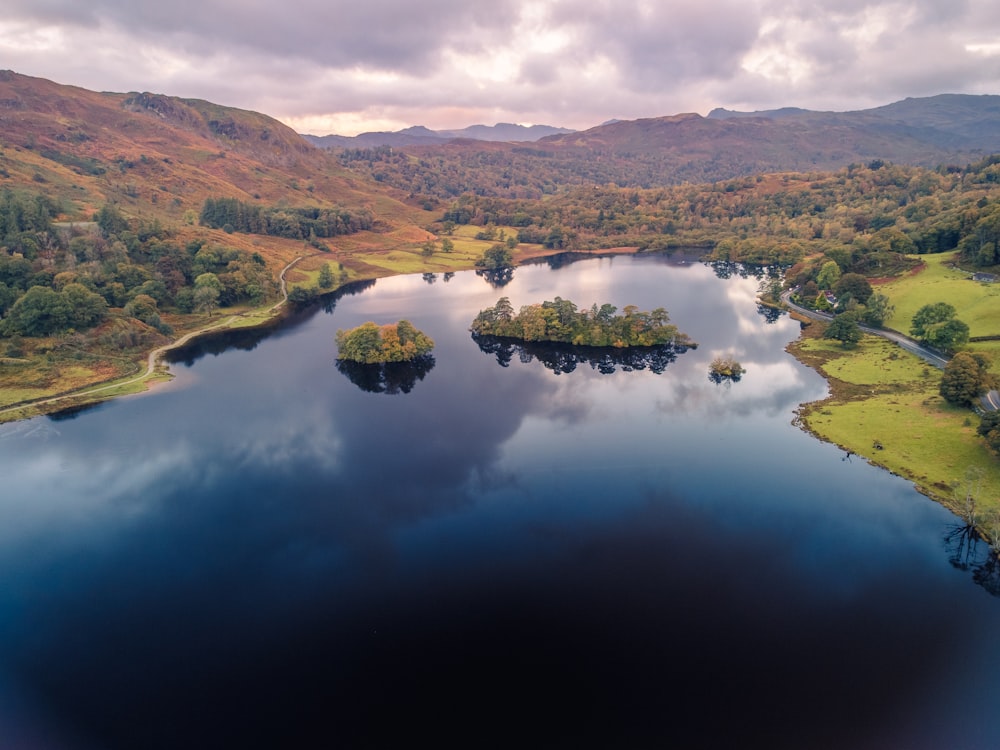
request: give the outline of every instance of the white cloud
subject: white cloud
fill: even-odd
[[[353,132],[418,124],[448,128],[498,120],[587,127],[612,117],[637,118],[707,110],[718,105],[749,110],[789,105],[825,109],[859,109],[904,98],[945,92],[998,93],[1000,6],[991,0],[915,0],[905,3],[870,0],[704,0],[700,2],[625,0],[501,0],[486,5],[459,0],[368,0],[364,3],[323,0],[286,0],[283,4],[226,0],[177,0],[169,5],[149,0],[8,0],[0,27],[0,59],[15,71],[99,90],[149,90],[263,111],[302,129]]]

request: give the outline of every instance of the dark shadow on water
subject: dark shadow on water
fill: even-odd
[[[476,275],[485,279],[490,286],[494,288],[501,288],[510,283],[513,279],[514,269],[507,266],[507,268],[491,269],[481,269],[475,271]]]
[[[291,307],[285,314],[268,324],[251,328],[234,329],[211,333],[201,336],[184,346],[166,353],[163,360],[169,364],[183,364],[190,367],[198,360],[207,355],[217,356],[229,350],[253,351],[264,339],[278,336],[309,320],[320,312],[331,314],[340,298],[359,294],[375,285],[375,280],[368,280],[349,284],[306,305]]]
[[[336,368],[359,388],[365,392],[393,395],[410,393],[418,380],[423,380],[436,363],[433,356],[427,355],[408,362],[399,362],[379,364],[363,364],[347,360],[336,360]]]
[[[543,366],[557,374],[574,372],[578,365],[586,364],[602,374],[612,374],[619,369],[624,372],[647,370],[660,375],[669,364],[676,360],[677,355],[686,351],[687,347],[664,346],[623,348],[579,346],[553,342],[527,342],[499,337],[472,334],[472,338],[483,353],[493,355],[500,366],[507,368],[515,356],[521,362],[527,364],[537,359]]]
[[[105,402],[92,403],[72,406],[47,415],[49,420],[57,422],[72,420],[85,413],[94,411],[103,406]]]
[[[767,324],[775,324],[780,318],[786,314],[786,311],[779,308],[768,305],[757,303],[757,313],[762,316]]]
[[[994,596],[1000,596],[1000,559],[990,545],[985,541],[976,527],[968,524],[957,524],[948,527],[944,540],[949,563],[958,570],[971,572],[973,581]]]
[[[737,374],[727,375],[714,372],[709,372],[708,379],[715,384],[719,385],[725,382],[735,383],[740,382],[743,374]]]

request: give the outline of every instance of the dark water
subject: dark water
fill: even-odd
[[[519,269],[501,292],[471,273],[444,279],[398,278],[299,317],[268,337],[243,333],[229,352],[215,342],[185,354],[171,386],[58,420],[40,419],[0,428],[0,747],[81,750],[152,748],[556,747],[989,748],[1000,746],[1000,602],[951,561],[947,535],[957,520],[900,480],[807,436],[791,424],[795,405],[823,395],[824,382],[783,353],[798,327],[786,317],[770,323],[756,310],[756,279],[719,278],[701,264],[672,265],[659,258],[618,258]],[[468,322],[503,293],[517,306],[558,296],[578,301],[668,308],[675,323],[701,344],[655,371],[619,368],[606,376],[585,362],[557,375],[536,358],[514,354],[504,367],[469,338]],[[407,317],[438,342],[431,367],[361,383],[335,366],[334,332],[370,319],[385,322]],[[748,368],[740,383],[716,385],[707,378],[711,358],[730,351]]]

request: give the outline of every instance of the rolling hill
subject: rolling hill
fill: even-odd
[[[931,168],[941,164],[967,165],[1000,150],[1000,96],[944,95],[920,99],[909,99],[874,109],[855,112],[819,112],[790,108],[754,113],[715,110],[707,117],[685,114],[628,121],[613,121],[584,131],[548,136],[530,144],[489,144],[465,141],[437,145],[421,141],[401,148],[418,159],[418,165],[393,163],[405,156],[388,153],[343,157],[345,165],[412,192],[446,198],[469,192],[490,196],[539,197],[567,185],[604,184],[643,188],[718,181],[762,173],[826,171],[876,160]]]
[[[385,188],[355,176],[279,121],[265,115],[197,100],[147,93],[100,93],[0,70],[0,187],[22,187],[42,192],[57,202],[66,219],[85,220],[100,206],[113,202],[125,215],[150,217],[175,224],[190,223],[191,211],[197,215],[207,197],[226,197],[269,204],[375,209],[381,220],[392,225],[408,223],[413,209],[390,196]]]

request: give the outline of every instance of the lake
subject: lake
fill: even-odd
[[[1000,740],[1000,604],[982,548],[960,558],[958,520],[903,481],[803,432],[793,424],[797,405],[825,395],[825,381],[784,352],[799,324],[757,310],[757,279],[663,256],[619,256],[520,267],[501,290],[473,273],[389,278],[293,316],[269,333],[245,332],[202,342],[176,354],[171,384],[81,412],[0,426],[0,739],[0,747],[90,750],[145,748],[499,747],[994,748]],[[559,296],[577,302],[663,308],[700,345],[650,367],[481,350],[467,330],[474,315],[504,295],[517,307]],[[365,321],[392,322],[406,317],[436,341],[432,366],[372,378],[336,367],[334,333]],[[734,354],[748,371],[739,382],[712,382],[708,365],[718,354]]]

